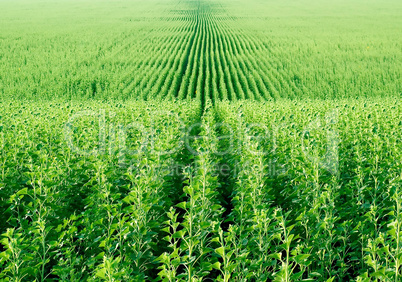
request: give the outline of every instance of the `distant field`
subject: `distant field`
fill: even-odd
[[[402,1],[383,1],[256,0],[142,1],[20,1],[0,0],[0,281],[396,281],[402,281]]]
[[[284,98],[293,99],[386,96],[399,95],[402,91],[401,75],[402,65],[402,3],[398,1],[316,1],[237,1],[71,1],[0,1],[0,67],[0,97],[27,98],[94,98],[99,99],[158,98],[163,99],[204,97],[234,100],[247,98],[261,100]]]

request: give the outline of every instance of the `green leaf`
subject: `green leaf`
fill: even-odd
[[[292,275],[291,276],[291,281],[298,281],[301,276],[302,276],[304,272],[302,271],[296,273]]]
[[[29,189],[25,188],[20,190],[16,193],[18,195],[16,196],[24,195],[28,194],[28,190]]]
[[[170,227],[168,226],[169,227],[162,228],[161,231],[165,232],[170,234]]]
[[[178,204],[175,206],[182,209],[186,209],[186,204],[188,203],[184,202],[182,202]]]
[[[96,272],[96,276],[102,279],[105,279],[106,281],[106,270],[107,269],[103,268],[101,269]]]
[[[160,255],[156,260],[164,264],[167,264],[169,262],[169,258],[167,254],[165,253],[164,253]]]
[[[178,231],[171,236],[174,238],[183,238],[186,232],[185,230],[181,230],[179,231]]]
[[[224,257],[224,247],[220,247],[216,249],[215,248],[215,252],[221,256],[222,257]]]
[[[308,259],[310,255],[308,254],[300,254],[292,258],[294,261],[300,265],[305,265],[306,260]]]
[[[98,254],[95,258],[97,260],[103,258],[105,254],[106,253],[102,252]]]
[[[218,237],[214,237],[211,241],[211,243],[216,242],[218,243],[220,240],[220,238]]]
[[[215,262],[215,263],[211,265],[213,269],[215,269],[220,270],[221,268],[221,263],[219,262]]]
[[[273,258],[279,260],[281,260],[281,255],[283,254],[279,253],[273,253],[275,254],[271,254],[267,257]]]
[[[132,197],[133,196],[129,195],[125,197],[122,201],[125,203],[130,204],[132,201]]]

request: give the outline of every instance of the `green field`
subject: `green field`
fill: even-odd
[[[200,0],[196,1],[174,0],[129,1],[73,0],[0,0],[0,281],[337,281],[402,281],[402,1],[322,0]]]

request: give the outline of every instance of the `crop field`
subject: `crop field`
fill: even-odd
[[[149,0],[83,0],[0,0],[0,281],[325,281],[402,281],[402,4],[396,0],[336,0],[332,1],[314,0]]]

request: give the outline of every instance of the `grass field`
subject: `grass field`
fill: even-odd
[[[90,1],[62,0],[54,1],[0,0],[0,281],[346,281],[402,281],[402,2],[394,0],[376,1],[268,0],[212,0]]]

